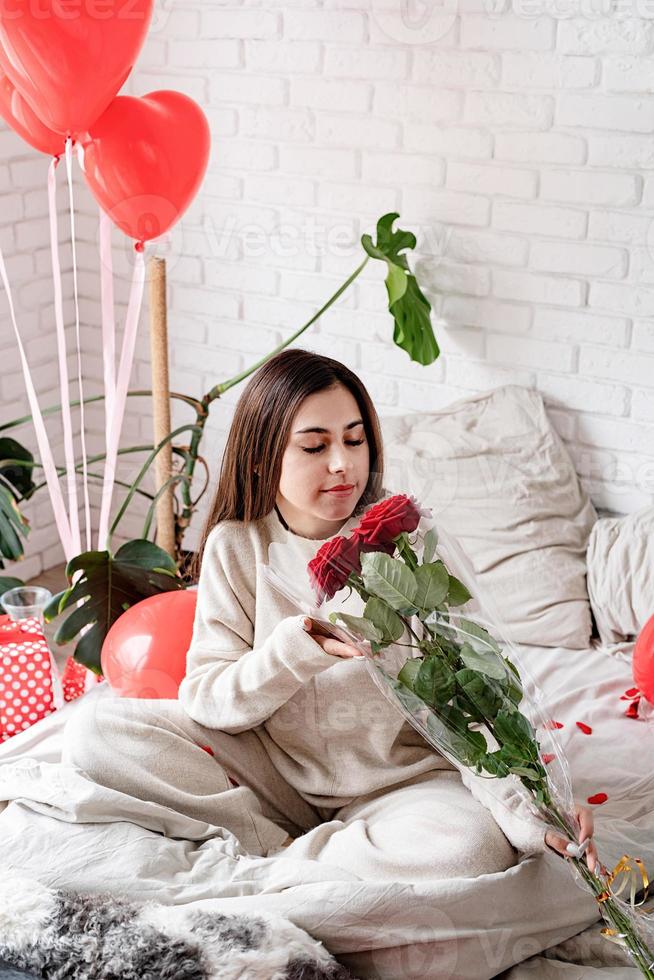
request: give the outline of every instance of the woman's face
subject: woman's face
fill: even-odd
[[[282,471],[276,499],[277,506],[291,529],[296,533],[307,537],[326,538],[337,532],[341,525],[349,518],[365,489],[369,474],[369,447],[357,402],[349,390],[340,383],[330,388],[310,395],[303,401],[294,418],[288,443],[282,459]],[[329,491],[340,485],[351,485],[351,492],[341,494]]]

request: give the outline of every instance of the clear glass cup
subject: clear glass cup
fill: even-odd
[[[5,592],[0,598],[0,603],[13,622],[17,622],[30,618],[36,618],[44,627],[44,609],[52,597],[52,593],[47,588],[36,586],[19,586]]]

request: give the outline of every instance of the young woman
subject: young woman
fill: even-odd
[[[337,360],[293,348],[273,357],[250,379],[237,405],[224,454],[215,498],[198,556],[199,580],[197,613],[179,700],[99,699],[92,712],[80,710],[66,727],[64,759],[78,766],[97,781],[137,797],[166,805],[169,815],[153,829],[174,836],[184,816],[229,829],[252,855],[280,853],[335,863],[364,878],[416,882],[423,878],[467,877],[502,871],[517,863],[518,854],[565,853],[565,843],[525,810],[521,798],[506,782],[461,774],[414,730],[377,689],[358,650],[321,630],[274,588],[262,572],[275,548],[289,559],[289,574],[301,574],[323,540],[354,527],[365,509],[383,496],[383,452],[378,417],[361,379]],[[579,806],[580,840],[593,834],[592,815]],[[586,855],[591,869],[597,857],[592,843]]]

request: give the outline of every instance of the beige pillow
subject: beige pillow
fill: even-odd
[[[457,401],[438,411],[381,418],[386,460],[384,484],[394,492],[414,493],[422,505],[433,509],[433,519],[457,538],[473,564],[481,590],[490,594],[499,611],[510,640],[535,645],[576,649],[590,646],[591,614],[585,579],[585,558],[589,535],[598,515],[579,481],[564,444],[548,420],[541,396],[536,390],[510,385]]]
[[[644,624],[654,613],[654,507],[649,507],[626,516],[602,518],[595,525],[590,536],[587,558],[589,597],[602,643],[615,643],[637,635]]]

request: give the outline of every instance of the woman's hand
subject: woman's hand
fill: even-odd
[[[594,820],[592,811],[586,806],[575,804],[575,812],[580,826],[578,838],[579,842],[592,838],[594,830]],[[548,846],[567,859],[573,856],[566,852],[566,848],[569,842],[566,838],[561,837],[554,830],[548,830],[545,835],[545,841]],[[590,871],[594,872],[599,863],[597,851],[592,839],[587,848],[584,856]]]
[[[316,622],[308,617],[303,618],[303,627],[309,634],[322,648],[324,652],[330,655],[346,659],[349,658],[360,657],[364,655],[357,647],[342,641],[338,639],[321,624]]]

